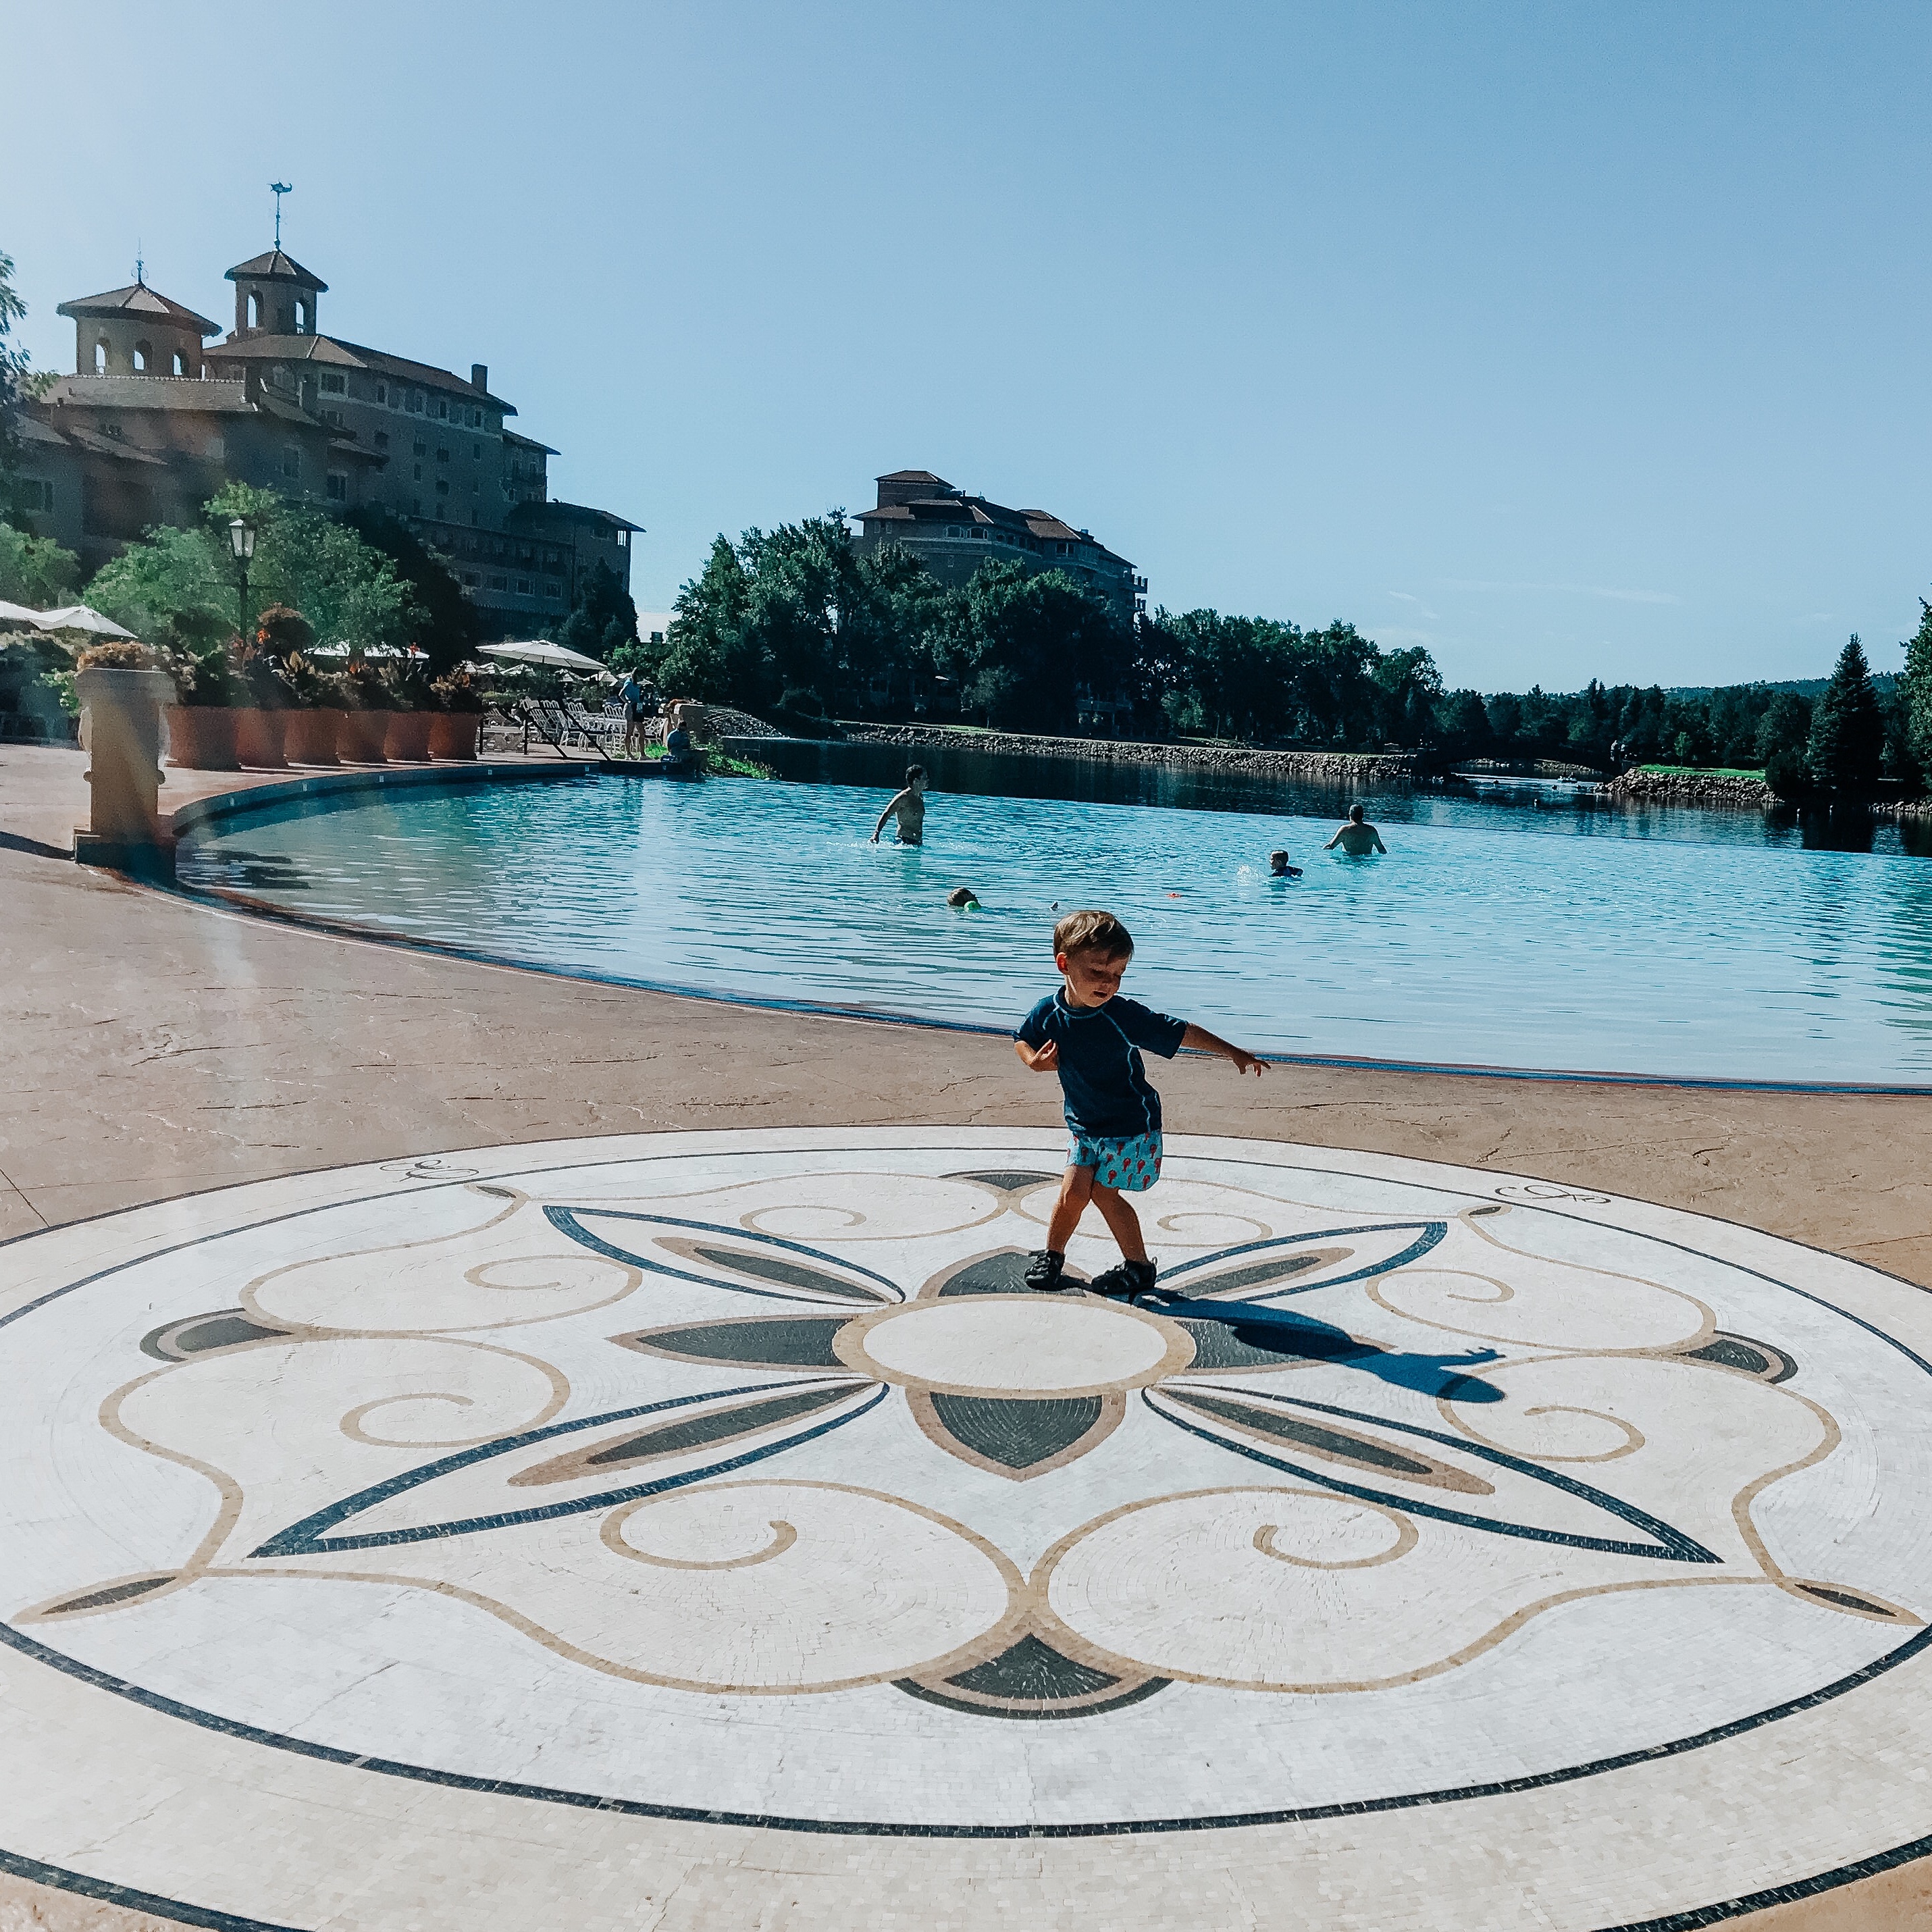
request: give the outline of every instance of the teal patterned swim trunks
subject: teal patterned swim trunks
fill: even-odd
[[[1163,1151],[1162,1132],[1157,1130],[1132,1137],[1091,1137],[1076,1134],[1072,1139],[1069,1156],[1070,1166],[1094,1170],[1095,1184],[1123,1192],[1138,1192],[1150,1188],[1160,1177]]]

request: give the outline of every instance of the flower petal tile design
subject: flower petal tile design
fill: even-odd
[[[1932,1327],[1918,1292],[1846,1262],[1678,1213],[1490,1174],[1266,1144],[1176,1140],[1147,1210],[1162,1286],[1136,1306],[1022,1285],[1055,1185],[1052,1136],[941,1130],[669,1136],[485,1152],[230,1190],[0,1250],[0,1342],[10,1372],[0,1529],[0,1850],[21,1870],[263,1924],[512,1925],[514,1910],[441,1895],[327,1916],[288,1863],[247,1853],[310,1781],[350,1871],[418,1829],[498,1846],[588,1809],[618,1864],[688,1852],[693,1832],[838,1836],[882,1883],[947,1845],[970,1871],[1010,1841],[1127,1868],[1165,1843],[1152,1886],[1312,1849],[1343,1818],[1319,1886],[1261,1906],[1194,1906],[1191,1922],[1477,1927],[1658,1922],[1892,1856],[1932,1827],[1883,1761],[1880,1731],[1924,1718],[1932,1544],[1921,1527]],[[99,1751],[182,1762],[158,1834],[98,1775]],[[1501,1847],[1432,1898],[1373,1853],[1453,1840]],[[560,1874],[573,1924],[634,1923]],[[235,1784],[211,1812],[190,1766],[214,1752]],[[1564,1873],[1523,1876],[1539,1833],[1570,1848]],[[91,1738],[92,1763],[64,1786],[54,1736]],[[1640,1820],[1685,1824],[1619,1856]],[[1082,1234],[1071,1271],[1097,1273],[1108,1250]],[[1828,1804],[1802,1771],[1836,1762]]]

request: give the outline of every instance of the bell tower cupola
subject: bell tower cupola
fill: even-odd
[[[235,336],[314,334],[316,331],[317,298],[328,286],[278,248],[227,270],[226,278],[236,284]]]

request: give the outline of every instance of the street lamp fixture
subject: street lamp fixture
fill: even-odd
[[[238,517],[230,522],[228,530],[238,577],[238,634],[245,638],[248,629],[248,586],[250,563],[254,553],[256,533],[255,527],[248,518]]]

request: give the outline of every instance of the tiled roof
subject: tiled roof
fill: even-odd
[[[517,413],[514,406],[486,391],[478,391],[466,379],[448,370],[325,334],[271,334],[256,333],[239,338],[231,335],[206,351],[211,361],[311,361],[337,367],[361,368],[487,402],[507,416]]]
[[[1076,543],[1088,548],[1102,559],[1131,572],[1132,563],[1052,514],[1037,508],[1014,510],[975,496],[954,495],[920,498],[854,513],[865,525],[889,521],[897,524],[929,525],[948,522],[970,524],[1016,532],[1023,530],[1041,541]],[[920,478],[922,472],[902,472],[898,480],[910,482]]]
[[[134,285],[58,304],[56,314],[75,320],[146,318],[189,328],[203,337],[220,334],[221,326],[138,282]]]
[[[292,280],[318,292],[327,292],[327,285],[278,248],[238,264],[226,272],[226,279],[236,281],[245,277],[258,279]]]
[[[75,405],[90,407],[162,410],[221,414],[247,413],[250,410],[243,383],[238,380],[128,375],[125,376],[63,376],[51,386],[44,400],[52,406]]]
[[[881,483],[918,483],[933,484],[942,493],[951,493],[952,486],[934,473],[922,470],[902,470],[880,476],[874,480]]]
[[[607,510],[553,500],[542,503],[526,502],[514,506],[506,520],[512,526],[550,520],[578,523],[598,522],[631,531],[641,531],[645,528]]]
[[[518,433],[506,429],[503,433],[503,441],[508,445],[541,452],[547,454],[556,454],[560,453],[556,448]]]

